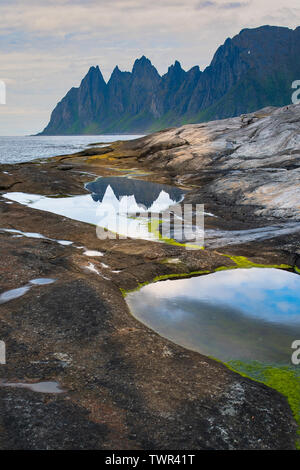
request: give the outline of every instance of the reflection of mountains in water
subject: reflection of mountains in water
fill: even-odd
[[[157,199],[162,191],[168,194],[174,202],[180,202],[183,198],[185,192],[178,188],[167,185],[149,182],[141,180],[131,179],[124,177],[104,177],[96,180],[96,181],[86,184],[86,188],[92,193],[92,197],[94,201],[102,202],[103,198],[109,185],[111,187],[115,195],[118,198],[119,202],[123,196],[134,196],[137,204],[145,206],[149,209]]]

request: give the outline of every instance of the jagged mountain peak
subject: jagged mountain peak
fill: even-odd
[[[177,60],[176,59],[173,65],[172,64],[170,68],[176,69],[183,70],[179,61]]]
[[[98,65],[96,66],[91,66],[88,71],[86,75],[87,76],[98,76],[98,75],[102,76],[102,74]]]
[[[111,75],[108,83],[112,82],[113,81],[118,80],[123,76],[126,74],[130,74],[130,72],[125,72],[121,71],[117,64],[113,70],[112,74]]]
[[[149,59],[144,55],[135,61],[131,72],[123,72],[116,66],[107,85],[98,66],[91,67],[81,83],[80,87],[69,93],[59,102],[52,114],[49,124],[42,133],[52,135],[90,133],[143,133],[189,122],[200,122],[231,117],[244,113],[248,113],[267,106],[283,106],[291,103],[291,83],[300,78],[300,26],[294,30],[288,28],[265,25],[254,29],[243,29],[238,35],[227,39],[217,50],[210,65],[202,71],[196,65],[186,72],[177,59],[168,69],[168,72],[161,77]]]
[[[87,83],[91,83],[89,84],[96,83],[97,83],[101,85],[101,86],[105,85],[105,81],[98,65],[96,66],[91,66],[82,81],[80,86],[84,86]]]
[[[168,74],[172,73],[177,74],[185,71],[183,69],[181,66],[180,62],[177,60],[176,59],[173,65],[169,66],[167,74]]]
[[[114,74],[118,74],[122,72],[121,71],[118,65],[117,64],[113,70],[112,75]]]
[[[200,74],[201,72],[200,68],[197,64],[196,66],[194,66],[186,72],[189,74]]]
[[[156,69],[152,64],[150,60],[144,56],[143,55],[140,59],[136,59],[133,66],[132,73],[134,75],[138,75],[146,73],[153,73],[158,76],[160,76],[159,75]]]
[[[92,72],[90,73],[100,71],[99,65],[95,65],[97,66],[92,66],[89,68],[89,72],[87,73]]]
[[[144,66],[148,65],[152,66],[150,59],[149,59],[144,55],[139,58],[136,59],[133,66],[133,69],[138,66]]]

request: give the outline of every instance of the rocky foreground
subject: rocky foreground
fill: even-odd
[[[156,276],[180,274],[203,270],[212,271],[221,266],[234,266],[235,262],[223,254],[247,256],[251,261],[262,264],[299,266],[299,232],[296,224],[299,219],[300,105],[280,109],[267,109],[244,117],[168,130],[126,143],[119,142],[106,147],[94,146],[80,154],[20,165],[1,165],[0,192],[20,191],[51,196],[86,193],[83,182],[92,181],[98,175],[117,175],[137,167],[137,177],[180,185],[189,190],[186,200],[205,203],[207,209],[219,217],[208,218],[207,225],[213,239],[219,240],[218,249],[187,251],[183,247],[139,240],[99,240],[94,226],[24,206],[0,197],[1,293],[25,286],[33,279],[48,278],[54,280],[53,284],[33,286],[20,297],[1,304],[0,339],[7,343],[7,364],[0,366],[0,449],[294,449],[297,427],[286,399],[275,390],[241,376],[216,361],[184,349],[159,336],[134,319],[128,310],[121,291],[136,288],[139,283],[152,281]],[[39,393],[27,387],[42,382],[55,382],[63,393]],[[247,234],[253,229],[274,226],[272,233],[252,241]],[[236,243],[228,242],[228,234],[238,230],[244,234]],[[27,389],[5,384],[26,383]],[[93,253],[96,249],[104,255],[99,258]],[[278,225],[288,231],[276,233]],[[60,244],[61,239],[71,241],[69,245]],[[83,247],[92,252],[86,257]],[[217,232],[226,234],[218,239]]]

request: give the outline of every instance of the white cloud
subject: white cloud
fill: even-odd
[[[32,106],[42,109],[49,116],[56,103],[71,86],[77,86],[91,65],[99,65],[107,80],[116,63],[121,69],[130,70],[134,60],[144,54],[150,58],[161,74],[165,73],[169,65],[177,58],[186,69],[198,64],[203,69],[210,61],[216,49],[229,36],[233,36],[246,27],[256,27],[266,23],[292,27],[297,27],[300,10],[298,0],[233,0],[229,2],[224,0],[201,1],[197,0],[182,1],[170,0],[103,0],[51,0],[46,2],[41,0],[14,0],[2,1],[0,6],[1,28],[0,34],[1,40],[0,52],[1,72],[11,85],[8,90],[9,101],[27,110],[27,98],[30,94]],[[26,125],[27,132],[33,132],[33,118],[29,118]],[[0,116],[0,128],[3,135],[3,122]]]

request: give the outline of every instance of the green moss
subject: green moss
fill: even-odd
[[[283,264],[279,265],[266,265],[254,263],[249,260],[245,257],[241,256],[233,256],[225,254],[222,255],[231,258],[236,264],[235,266],[222,266],[218,267],[213,270],[203,270],[193,271],[185,273],[173,273],[157,276],[153,280],[138,284],[136,288],[127,291],[123,289],[120,289],[124,298],[128,293],[136,291],[149,284],[165,280],[186,278],[208,274],[221,271],[233,269],[250,268],[256,267],[259,268],[264,268],[289,269],[293,269],[293,266]],[[163,259],[162,264],[164,264],[168,261]]]
[[[198,270],[200,271],[196,271],[185,273],[174,273],[163,275],[156,276],[155,278],[150,281],[142,282],[144,283],[139,283],[136,288],[128,290],[127,291],[121,288],[120,289],[121,292],[123,297],[125,298],[128,294],[139,290],[143,287],[150,284],[165,280],[176,279],[189,278],[194,276],[198,276],[211,273],[211,271],[207,270]]]
[[[298,436],[296,446],[300,451],[300,369],[293,366],[285,366],[265,364],[255,361],[248,363],[240,361],[231,361],[226,364],[230,369],[235,371],[246,377],[259,381],[276,390],[286,397],[296,421],[298,425]]]
[[[239,267],[237,266],[221,266],[217,268],[216,267],[215,272],[229,270],[233,269],[237,269]]]
[[[210,274],[210,271],[208,270],[202,270],[198,271],[194,271],[187,273],[176,273],[157,276],[154,278],[153,282],[157,282],[163,280],[173,279],[177,279],[189,277],[206,274]]]
[[[235,256],[224,254],[222,255],[228,257],[235,262],[236,266],[235,266],[230,269],[235,268],[254,268],[252,267],[261,268],[268,268],[287,269],[293,269],[293,267],[287,264],[273,265],[255,263],[251,261],[247,258],[243,256]],[[225,267],[221,267],[216,270],[229,269]]]
[[[121,288],[120,289],[121,293],[124,299],[126,297],[127,293],[125,289]]]

